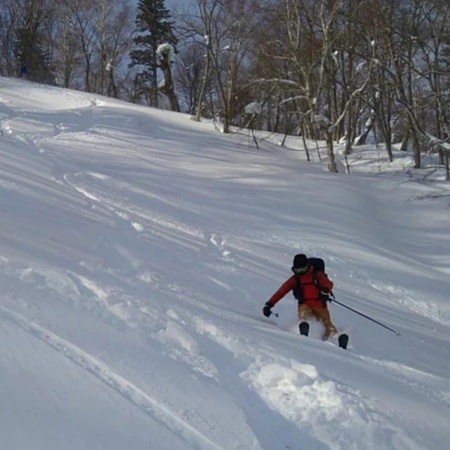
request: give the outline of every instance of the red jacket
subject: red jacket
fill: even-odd
[[[333,287],[333,283],[324,273],[319,271],[315,273],[315,277],[320,288],[314,283],[314,267],[310,266],[307,272],[297,276],[300,276],[300,281],[302,288],[302,294],[304,301],[303,303],[311,307],[318,308],[326,307],[326,303],[319,298],[320,290],[325,288],[331,291]],[[294,289],[296,282],[296,275],[294,274],[280,286],[280,287],[272,296],[268,301],[269,304],[273,306],[279,301],[288,293]]]

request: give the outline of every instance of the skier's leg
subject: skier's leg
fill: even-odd
[[[307,321],[313,317],[313,313],[311,308],[305,304],[298,304],[298,311],[297,309],[298,315],[298,320],[301,321]]]
[[[313,313],[316,318],[324,325],[325,331],[323,337],[324,340],[328,339],[333,336],[338,332],[336,327],[334,325],[331,320],[330,314],[327,308],[314,308]]]
[[[309,334],[309,323],[306,321],[313,317],[314,316],[310,307],[304,304],[298,304],[298,310],[299,330],[301,335],[308,336]]]

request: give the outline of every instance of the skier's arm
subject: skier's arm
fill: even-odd
[[[278,290],[271,297],[266,304],[273,306],[279,301],[289,292],[294,288],[295,284],[295,276],[292,276],[282,284]]]
[[[334,285],[332,281],[328,278],[326,274],[322,272],[317,272],[316,277],[320,288],[322,289],[326,289],[331,292],[333,288]]]

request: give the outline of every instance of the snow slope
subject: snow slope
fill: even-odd
[[[388,449],[449,449],[450,418],[449,186],[437,176],[426,178],[403,169],[410,161],[403,156],[379,173],[380,154],[367,147],[353,161],[352,175],[326,173],[325,162],[306,163],[303,151],[279,147],[266,138],[257,150],[245,132],[229,136],[219,133],[211,123],[193,123],[186,115],[140,107],[89,94],[36,85],[0,77],[0,450],[129,449],[179,450]],[[336,304],[329,306],[336,325],[351,334],[350,351],[296,333],[295,300],[289,295],[277,305],[278,319],[265,319],[260,312],[264,303],[289,275],[292,256],[299,252],[325,257],[338,300],[401,332],[401,337]],[[313,324],[312,336],[319,337],[320,326]]]

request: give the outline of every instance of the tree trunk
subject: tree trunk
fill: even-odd
[[[449,151],[445,151],[445,160],[446,176],[446,180],[450,180],[450,176],[449,161]]]
[[[172,111],[180,112],[179,102],[174,90],[173,80],[171,71],[170,62],[170,52],[163,52],[161,55],[160,66],[163,72],[165,81],[162,90],[164,94],[168,97],[171,107]]]
[[[210,69],[210,55],[209,44],[207,41],[206,50],[206,62],[204,70],[204,75],[201,88],[199,95],[196,112],[194,120],[200,122],[201,118],[202,108],[205,93],[208,81]]]
[[[336,162],[335,158],[333,141],[333,137],[330,131],[326,130],[326,138],[328,154],[328,167],[329,171],[334,173],[338,173]]]

